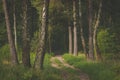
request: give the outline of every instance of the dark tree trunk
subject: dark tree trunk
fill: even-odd
[[[97,18],[94,25],[94,31],[93,38],[94,48],[94,52],[96,55],[96,59],[97,61],[101,61],[102,59],[101,53],[98,46],[97,37],[97,33],[100,21],[101,10],[102,6],[102,0],[100,0],[99,8],[98,11]]]
[[[93,22],[92,19],[92,0],[88,0],[88,14],[89,28],[89,54],[88,52],[89,56],[89,60],[94,60],[94,56],[93,45],[93,30],[92,25],[93,27],[92,22]]]
[[[77,24],[76,11],[76,2],[77,4],[76,0],[73,0],[73,22],[74,28],[73,26],[74,32],[73,30],[74,36],[74,51],[73,52],[76,57],[78,55],[78,51],[77,38]]]
[[[72,27],[69,25],[68,29],[69,33],[69,53],[72,54]]]
[[[79,0],[79,19],[80,31],[81,36],[82,46],[86,57],[87,59],[88,55],[86,48],[86,45],[83,32],[82,19],[82,11],[81,4],[81,0]]]
[[[28,26],[28,13],[27,15],[28,9],[28,0],[24,0],[23,3],[23,46],[22,59],[23,65],[29,67],[31,66],[30,61],[30,41],[28,29],[29,29]]]
[[[12,34],[11,29],[11,27],[8,13],[7,7],[6,0],[2,0],[3,4],[3,5],[5,16],[6,25],[7,29],[8,39],[10,47],[11,59],[12,64],[14,65],[18,64],[18,59],[15,47]]]
[[[51,31],[49,31],[48,44],[49,42],[49,53],[53,52],[52,51],[51,45],[52,47],[51,42]]]
[[[49,0],[44,0],[43,3],[44,1],[43,5],[42,18],[42,26],[41,26],[39,40],[38,47],[35,60],[34,67],[37,69],[43,69],[43,65],[45,53],[45,48],[46,50],[45,46],[46,47],[47,36],[48,26],[48,12],[49,4]]]

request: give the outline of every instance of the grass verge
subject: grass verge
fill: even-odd
[[[63,57],[68,63],[76,67],[77,68],[81,69],[81,70],[89,75],[90,79],[91,80],[120,80],[119,78],[116,77],[118,77],[114,71],[112,69],[113,66],[110,66],[103,63],[101,63],[93,62],[95,63],[91,62],[87,62],[85,59],[84,55],[80,55],[76,57],[68,54],[64,54]]]

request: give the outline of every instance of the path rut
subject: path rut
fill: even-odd
[[[67,68],[69,68],[78,72],[79,74],[79,76],[76,76],[79,77],[80,80],[90,80],[88,75],[80,70],[80,69],[73,67],[75,66],[70,65],[66,62],[65,61],[62,57],[61,55],[57,55],[57,56],[52,57],[50,61],[51,61],[51,66],[58,69],[62,69],[63,67],[63,66]],[[55,61],[56,59],[60,61],[61,64],[56,63]],[[63,72],[68,73],[66,71]]]

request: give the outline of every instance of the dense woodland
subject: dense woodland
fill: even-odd
[[[119,37],[120,31],[120,0],[0,0],[0,79],[5,80],[63,80],[120,80],[120,35]],[[59,70],[51,66],[51,58],[56,56],[60,56],[69,64],[75,67],[70,69],[63,67]],[[87,74],[89,77],[89,79],[85,79],[74,77],[72,76],[78,75],[83,72]],[[56,63],[63,66],[65,64],[62,61],[56,58],[54,63]],[[81,73],[79,70],[83,71]]]

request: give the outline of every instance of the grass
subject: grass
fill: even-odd
[[[44,70],[40,71],[36,71],[32,68],[26,68],[21,64],[16,66],[12,66],[9,64],[5,64],[4,65],[3,60],[7,59],[7,61],[9,61],[3,53],[4,57],[0,56],[1,60],[0,58],[0,80],[80,80],[76,77],[73,77],[73,76],[75,72],[71,70],[66,68],[62,69],[58,69],[51,67],[51,63],[50,60],[51,56],[50,54],[46,54],[45,56],[44,65]],[[31,63],[33,64],[35,56],[35,54],[33,53],[31,53]],[[59,61],[55,60],[55,62],[58,62],[56,63],[61,64]],[[9,53],[5,54],[7,55],[8,58]],[[66,71],[70,70],[69,71],[69,72]]]
[[[6,64],[0,63],[0,80],[2,79],[3,80],[30,80],[32,77],[32,80],[51,80],[49,79],[54,80],[62,80],[60,76],[61,72],[60,74],[60,70],[56,69],[52,67],[51,68],[50,61],[51,55],[46,54],[45,58],[44,69],[45,70],[39,71],[34,71],[34,69],[32,68],[26,68],[22,66],[24,65],[19,64],[21,65],[13,66],[9,65],[11,64]],[[34,55],[32,54],[31,58],[33,58],[35,54]]]
[[[92,62],[88,62],[86,61],[84,56],[82,55],[77,56],[77,57],[67,54],[63,55],[64,59],[70,64],[76,67],[77,68],[81,69],[81,70],[89,75],[90,79],[91,80],[120,80],[120,78],[119,78],[117,74],[116,76],[116,72],[115,74],[114,70],[112,70],[113,66],[110,66],[103,63],[99,63],[95,62],[94,63]]]
[[[12,66],[9,64],[10,60],[9,49],[8,50],[8,45],[4,46],[4,47],[0,49],[0,80],[78,80],[80,79],[76,76],[79,76],[79,72],[71,69],[70,68],[62,67],[62,69],[58,69],[51,67],[51,65],[50,58],[53,56],[49,54],[46,54],[44,62],[44,70],[40,71],[34,71],[34,69],[32,68],[26,68],[22,66],[24,65],[20,64],[16,66]],[[120,67],[118,66],[116,67],[117,66],[113,66],[115,67],[107,65],[102,63],[97,63],[87,62],[85,59],[84,55],[80,55],[77,57],[70,55],[67,54],[63,55],[63,56],[66,61],[67,62],[72,65],[80,69],[84,72],[88,74],[89,75],[91,79],[89,80],[120,80],[119,73],[119,69]],[[35,53],[31,53],[31,61],[32,65],[33,65],[35,57]],[[57,60],[55,60],[56,63],[60,65],[61,65],[61,62]],[[19,53],[19,55],[20,58],[19,59],[21,63],[21,57]],[[117,73],[119,74],[116,74]]]

